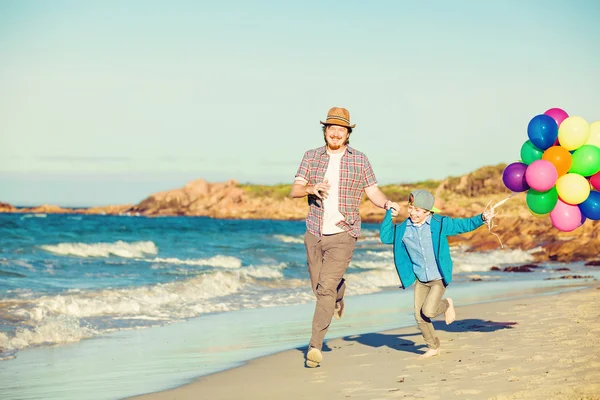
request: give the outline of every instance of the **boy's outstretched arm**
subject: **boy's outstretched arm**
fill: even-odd
[[[387,244],[393,244],[394,240],[394,228],[392,220],[392,209],[388,209],[386,213],[383,221],[380,228],[380,239],[382,243]]]
[[[472,231],[476,229],[485,224],[483,214],[479,214],[475,216],[468,218],[453,218],[447,217],[444,222],[447,224],[446,229],[449,236],[456,235]]]

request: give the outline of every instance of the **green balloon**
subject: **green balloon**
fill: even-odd
[[[569,173],[576,173],[586,177],[596,174],[600,169],[600,148],[594,145],[583,145],[572,153],[572,164]]]
[[[537,214],[544,214],[548,213],[553,210],[557,203],[558,199],[558,193],[556,187],[552,187],[550,190],[543,192],[539,192],[532,189],[529,189],[526,196],[526,201],[528,206],[530,210]]]
[[[533,162],[542,158],[543,151],[534,146],[530,140],[528,140],[522,145],[520,155],[521,153],[521,159],[525,164],[529,165]]]

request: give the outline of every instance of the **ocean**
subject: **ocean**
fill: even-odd
[[[305,346],[309,338],[314,301],[308,278],[303,241],[305,221],[221,220],[199,217],[156,217],[84,215],[0,214],[0,399],[115,399],[173,387],[207,374],[234,367],[256,357]],[[343,319],[332,323],[327,339],[412,325],[412,290],[401,290],[393,264],[392,247],[379,242],[379,225],[365,223],[347,274],[347,310]],[[447,293],[455,299],[456,306],[571,289],[573,282],[554,278],[567,274],[600,277],[599,273],[581,263],[546,263],[529,273],[510,273],[492,269],[532,262],[532,251],[505,248],[483,253],[468,252],[459,247],[453,248],[454,280]],[[482,235],[490,234],[485,227],[479,229]]]

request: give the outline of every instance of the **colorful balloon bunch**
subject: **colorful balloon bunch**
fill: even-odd
[[[569,232],[582,225],[587,219],[600,221],[600,120],[589,124],[582,117],[569,115],[561,108],[552,108],[530,120],[527,131],[529,139],[521,147],[521,162],[512,163],[504,169],[502,178],[505,186],[513,192],[527,192],[526,202],[531,213],[537,216],[549,215],[553,226],[561,231]]]

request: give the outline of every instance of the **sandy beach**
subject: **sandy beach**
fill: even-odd
[[[317,369],[306,368],[303,363],[304,349],[296,349],[261,358],[240,367],[201,378],[188,385],[169,390],[136,397],[143,400],[190,399],[337,399],[358,398],[363,399],[410,398],[443,399],[600,399],[600,286],[596,283],[569,292],[461,307],[457,304],[457,319],[450,327],[440,320],[434,321],[442,343],[442,355],[429,359],[419,359],[418,355],[424,351],[423,341],[416,327],[345,337],[328,341],[324,348],[324,360]]]

